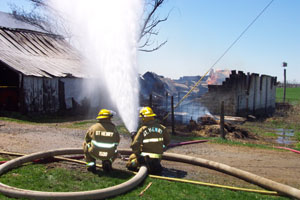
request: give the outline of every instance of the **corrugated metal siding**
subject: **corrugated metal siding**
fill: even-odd
[[[84,78],[89,77],[88,73],[83,70],[84,69],[79,56],[69,44],[63,39],[58,36],[35,32],[30,31],[6,29],[7,28],[0,28],[0,60],[12,68],[27,76],[46,77],[73,77]]]

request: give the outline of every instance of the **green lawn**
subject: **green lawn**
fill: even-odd
[[[287,102],[296,103],[300,103],[300,87],[296,88],[286,88],[286,100]],[[277,88],[276,91],[276,101],[282,102],[283,100],[284,89],[282,88]]]
[[[100,171],[99,175],[95,175],[82,170],[75,169],[69,170],[65,168],[56,167],[47,168],[47,166],[43,164],[28,164],[26,165],[12,170],[0,177],[0,181],[6,184],[25,189],[45,191],[60,191],[60,192],[89,190],[98,189],[107,187],[122,183],[132,177],[132,174],[120,171],[116,171],[112,174],[108,175],[103,173]],[[257,199],[289,199],[283,197],[263,195],[255,193],[243,192],[236,192],[225,189],[220,189],[194,185],[193,184],[181,183],[159,180],[151,178],[147,178],[142,184],[135,189],[125,194],[112,198],[113,199],[149,199],[154,200],[167,199],[190,199],[214,199],[218,200],[229,199],[250,199],[248,200]],[[152,181],[151,187],[146,191],[142,197],[139,197],[139,193]],[[0,199],[7,200],[12,200],[15,198],[9,198],[0,194]]]

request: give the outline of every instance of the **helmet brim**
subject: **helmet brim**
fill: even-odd
[[[95,119],[104,119],[111,118],[113,116],[111,115],[109,116],[99,116]]]
[[[154,114],[145,115],[141,115],[140,113],[139,117],[145,117],[143,118],[150,117],[155,117],[157,115],[153,113]]]

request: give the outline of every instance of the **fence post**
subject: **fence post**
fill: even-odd
[[[149,96],[149,107],[153,109],[152,106],[152,92]]]
[[[168,111],[168,92],[166,92],[166,111]]]
[[[283,100],[284,104],[286,100],[286,69],[284,69],[284,89]]]
[[[220,120],[220,127],[221,135],[222,139],[225,139],[224,123],[224,101],[222,101],[221,104]]]
[[[174,111],[174,99],[172,95],[171,98],[171,118],[172,130],[172,134],[175,135],[175,126]]]

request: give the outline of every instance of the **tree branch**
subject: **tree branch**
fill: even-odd
[[[150,49],[145,49],[143,48],[151,46],[155,43],[149,38],[153,38],[153,36],[158,36],[159,32],[160,31],[156,30],[157,26],[163,22],[167,21],[168,18],[170,13],[165,18],[161,19],[158,19],[160,18],[154,15],[164,2],[166,0],[151,0],[149,1],[148,2],[148,9],[150,10],[148,14],[147,14],[142,26],[139,41],[140,43],[144,38],[145,42],[141,45],[139,47],[139,51],[148,52],[152,52],[157,50],[167,43],[167,40],[156,45],[154,48]]]
[[[70,37],[70,33],[66,28],[63,23],[59,23],[60,19],[56,19],[50,18],[50,16],[46,11],[49,7],[45,0],[25,0],[33,4],[33,9],[30,11],[26,11],[22,8],[19,7],[14,4],[11,4],[11,8],[13,16],[17,19],[24,22],[36,27],[48,33],[56,34],[60,31],[64,31],[65,35]],[[141,23],[141,28],[139,36],[139,43],[143,43],[139,47],[138,51],[148,52],[152,52],[157,50],[167,43],[167,40],[156,44],[153,48],[147,49],[155,44],[155,37],[160,34],[157,28],[160,24],[168,20],[169,14],[164,18],[160,18],[157,14],[160,7],[164,4],[165,0],[146,0],[145,11],[145,17],[142,24]],[[53,8],[49,8],[53,10],[54,12]]]
[[[167,41],[166,39],[165,41],[161,43],[154,48],[150,49],[140,49],[139,47],[139,51],[146,52],[151,52],[155,51],[159,49],[168,42]]]

